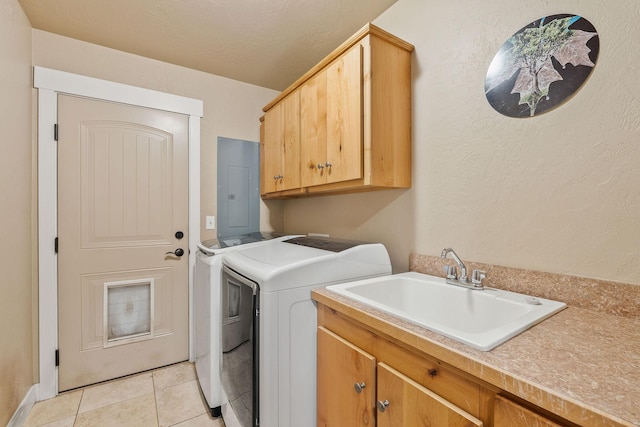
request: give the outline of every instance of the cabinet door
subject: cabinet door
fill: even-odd
[[[264,193],[268,193],[300,187],[299,157],[300,153],[300,133],[299,116],[300,100],[298,91],[295,91],[265,113],[263,126],[264,144],[263,150],[264,156],[263,163],[264,169],[262,173]]]
[[[494,427],[510,427],[514,426],[541,427],[563,427],[560,425],[515,403],[500,396],[496,396],[494,410]]]
[[[283,114],[284,126],[284,131],[282,151],[283,176],[281,186],[278,190],[286,190],[300,187],[300,103],[299,90],[293,92],[283,100],[283,104],[284,110]]]
[[[403,426],[423,426],[460,427],[483,426],[481,421],[397,371],[383,363],[379,363],[377,372],[378,390],[377,396],[378,404],[377,427]]]
[[[375,373],[376,361],[374,357],[324,328],[318,327],[318,364],[317,427],[340,427],[375,426],[374,418],[375,392],[376,388],[375,379]]]
[[[363,178],[363,117],[362,46],[357,44],[331,64],[326,70],[327,90],[327,152],[326,156],[327,170],[327,183]]]
[[[280,178],[279,177],[282,173],[282,162],[281,149],[283,130],[283,109],[282,104],[278,104],[265,113],[262,129],[263,138],[262,143],[263,144],[262,151],[263,157],[261,160],[262,171],[261,172],[263,193],[271,193],[277,191]]]
[[[307,187],[326,183],[326,174],[328,170],[326,166],[327,146],[327,74],[324,70],[319,72],[312,78],[303,84],[300,95],[300,123],[301,141],[300,156],[301,186]]]

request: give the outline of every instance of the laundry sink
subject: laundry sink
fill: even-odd
[[[491,350],[536,324],[559,312],[566,307],[565,303],[487,287],[480,290],[464,288],[446,283],[446,279],[414,272],[409,272],[388,276],[327,286],[328,290],[366,304],[415,324],[483,351]]]

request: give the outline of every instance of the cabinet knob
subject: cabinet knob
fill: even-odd
[[[325,165],[327,168],[331,168],[332,167],[332,163],[328,162],[326,162]]]
[[[354,386],[355,390],[357,393],[361,393],[366,386],[367,385],[363,382],[359,383],[355,383]]]
[[[320,164],[319,165],[318,163],[317,168],[320,170],[324,168],[324,165]]]
[[[275,175],[274,178],[274,180],[277,180],[285,178],[282,176],[284,175]]]
[[[389,405],[390,404],[388,400],[383,400],[385,401],[378,400],[377,403],[377,407],[380,412],[385,412],[386,409]]]

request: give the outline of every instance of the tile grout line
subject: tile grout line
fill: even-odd
[[[83,387],[81,390],[81,394],[80,398],[78,402],[78,406],[77,406],[75,415],[74,416],[73,425],[74,427],[77,423],[79,412],[80,406],[81,408],[82,400],[83,400],[86,387]]]
[[[156,418],[157,426],[160,426],[159,413],[156,390],[155,381],[155,375],[153,370],[151,373],[153,391],[154,401],[156,412]]]

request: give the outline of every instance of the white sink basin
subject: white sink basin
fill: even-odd
[[[564,303],[486,287],[482,290],[474,290],[447,284],[443,278],[412,272],[328,286],[328,290],[361,302],[483,351],[489,351],[532,326],[557,313],[566,307]]]

